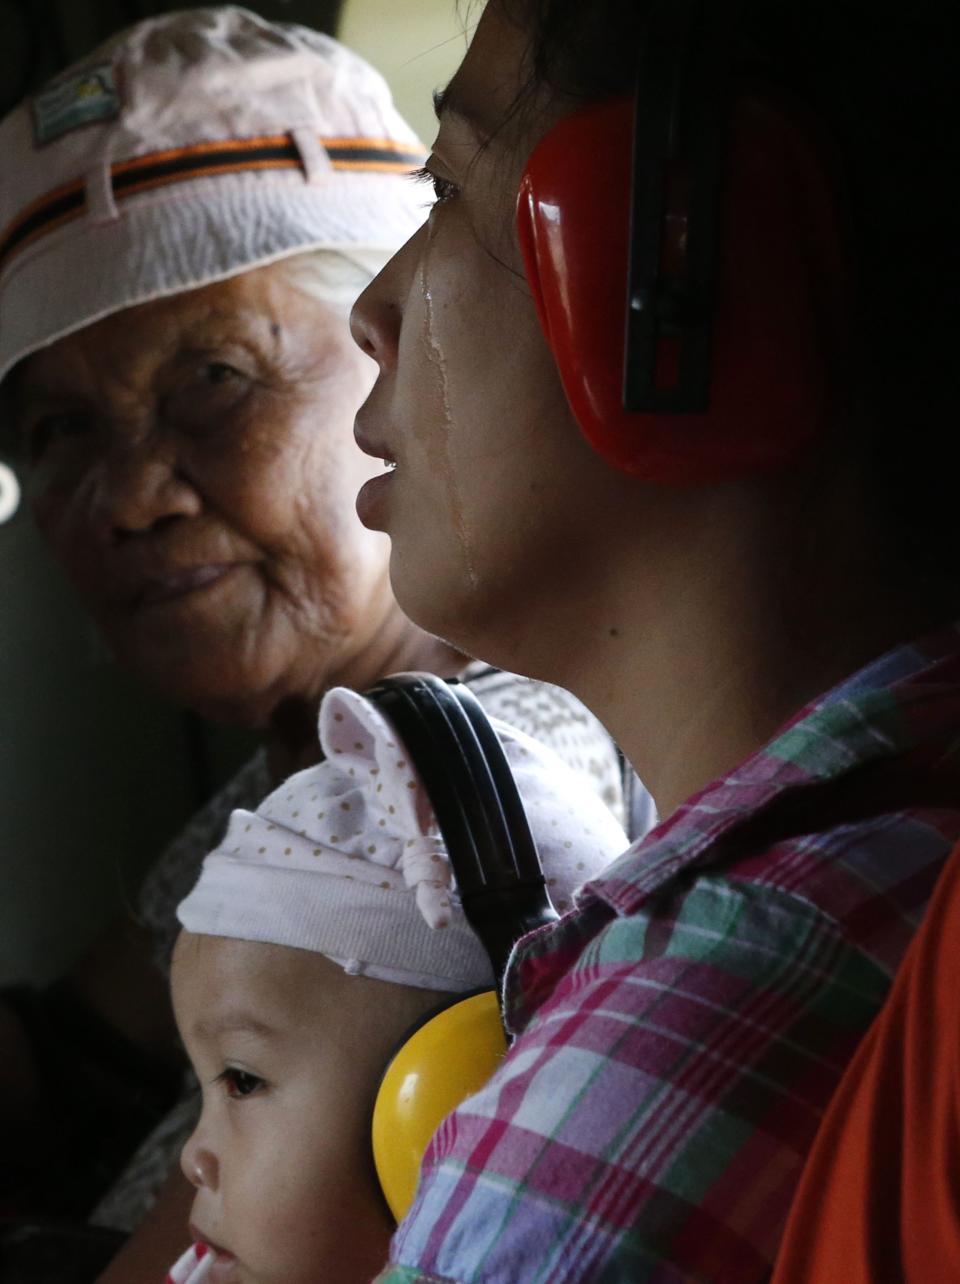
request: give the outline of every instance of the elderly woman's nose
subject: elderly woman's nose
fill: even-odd
[[[182,1149],[180,1159],[181,1170],[188,1181],[198,1189],[202,1187],[213,1191],[217,1190],[219,1182],[219,1163],[214,1153],[203,1143],[199,1125]]]
[[[175,459],[149,443],[115,445],[99,462],[91,490],[91,503],[93,519],[105,536],[143,533],[172,518],[199,515],[203,506],[201,497],[190,481],[178,472]]]

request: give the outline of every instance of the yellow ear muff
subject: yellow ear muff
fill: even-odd
[[[405,1215],[414,1199],[421,1160],[438,1124],[467,1097],[481,1088],[490,1078],[507,1048],[496,993],[490,990],[462,999],[431,1017],[408,1035],[386,1068],[377,1096],[372,1119],[373,1154],[378,1178],[390,1210],[398,1223]]]

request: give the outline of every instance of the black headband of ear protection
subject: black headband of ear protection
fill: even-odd
[[[709,0],[654,0],[644,33],[638,69],[633,148],[623,405],[628,412],[705,412],[709,405],[713,303],[718,261],[718,223],[722,136],[726,115],[731,52],[737,5]],[[679,346],[677,383],[668,389],[655,386],[658,340],[675,339]],[[672,217],[678,221],[676,245],[665,245],[665,231]]]
[[[480,703],[466,685],[419,672],[388,677],[365,693],[396,728],[427,791],[450,858],[465,916],[486,950],[499,986],[512,947],[522,935],[559,917],[549,899],[541,864],[511,768],[495,731]]]

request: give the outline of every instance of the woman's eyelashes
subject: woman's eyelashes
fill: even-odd
[[[215,1078],[214,1083],[223,1085],[227,1096],[233,1099],[241,1099],[246,1098],[262,1090],[266,1085],[266,1081],[254,1073],[235,1067],[228,1066]]]
[[[429,168],[429,161],[427,166],[413,170],[410,175],[413,181],[432,185],[435,197],[433,205],[440,205],[454,197],[459,191],[458,185],[437,174]]]

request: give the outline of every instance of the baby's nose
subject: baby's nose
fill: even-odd
[[[181,1169],[188,1181],[197,1188],[217,1189],[219,1178],[219,1166],[215,1154],[204,1144],[195,1131],[182,1148],[180,1160]]]

